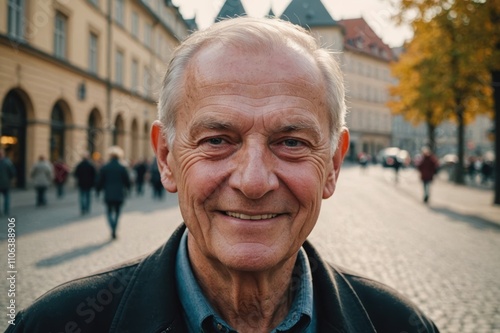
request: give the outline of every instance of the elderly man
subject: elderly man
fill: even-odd
[[[176,49],[164,80],[159,105],[159,120],[153,124],[151,136],[164,187],[171,192],[178,192],[179,203],[184,222],[163,247],[147,257],[112,270],[75,281],[54,290],[20,315],[17,326],[20,332],[61,331],[68,327],[77,332],[237,332],[438,332],[433,323],[405,298],[383,285],[325,263],[306,239],[317,221],[322,201],[334,193],[341,165],[349,143],[349,134],[344,125],[345,108],[342,75],[335,61],[326,50],[319,48],[315,40],[301,28],[279,20],[239,18],[218,23],[204,31],[196,32]]]

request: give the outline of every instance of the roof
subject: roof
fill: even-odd
[[[231,18],[235,17],[244,16],[246,15],[246,12],[240,0],[226,0],[224,4],[215,19],[215,22],[217,22],[227,18]]]
[[[379,36],[377,35],[363,18],[355,18],[349,19],[340,20],[339,23],[343,26],[345,31],[344,44],[345,49],[359,52],[389,61],[395,59],[394,53],[393,53],[391,48],[381,40]]]
[[[271,18],[277,17],[276,16],[272,8],[273,7],[271,7],[266,17]]]
[[[185,22],[187,26],[190,31],[194,31],[198,30],[198,27],[196,21],[196,16],[192,17],[194,18],[188,19],[184,19]]]
[[[292,0],[292,1],[281,15],[280,18],[291,22],[292,23],[306,27],[330,26],[339,25],[332,17],[321,1],[322,0]]]

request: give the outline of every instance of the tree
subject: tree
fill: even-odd
[[[446,75],[441,65],[446,55],[441,52],[438,44],[441,38],[439,29],[435,29],[434,22],[428,24],[416,23],[414,39],[405,46],[405,50],[398,61],[391,64],[391,70],[398,83],[390,88],[390,93],[393,98],[388,104],[393,113],[403,115],[405,119],[416,125],[422,122],[426,123],[428,130],[428,143],[431,150],[436,151],[435,129],[444,121],[449,118],[450,105],[444,103],[450,98],[442,98],[449,92],[441,82],[441,78]]]
[[[408,44],[409,50],[412,43],[422,43],[429,46],[432,52],[423,55],[418,64],[412,67],[422,76],[431,75],[434,79],[424,79],[430,84],[435,83],[440,95],[437,102],[444,117],[456,121],[458,128],[457,148],[458,162],[455,183],[464,184],[464,137],[465,125],[474,119],[477,114],[488,113],[493,117],[491,78],[490,70],[497,60],[494,56],[495,40],[499,40],[498,27],[491,20],[491,10],[499,6],[499,1],[471,0],[463,0],[459,1],[451,0],[400,0],[400,11],[396,18],[400,21],[409,21],[415,31],[415,39]],[[408,20],[409,12],[414,16]]]

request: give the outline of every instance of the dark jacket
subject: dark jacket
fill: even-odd
[[[93,332],[146,333],[187,332],[175,283],[175,260],[181,237],[185,229],[183,224],[174,233],[166,244],[147,257],[125,264],[113,269],[69,282],[52,290],[40,298],[31,306],[18,314],[15,326],[9,326],[8,333],[21,332],[37,333],[54,332]],[[318,332],[323,333],[388,333],[405,332],[410,333],[439,332],[433,323],[405,298],[386,286],[372,280],[348,273],[324,262],[314,248],[307,241],[304,245],[312,270],[315,295],[315,301],[318,311]]]
[[[8,157],[4,157],[0,159],[0,190],[6,190],[10,188],[11,182],[13,178],[15,178],[16,174],[16,170],[13,164]]]
[[[143,162],[140,162],[134,166],[134,169],[136,173],[136,182],[139,183],[143,183],[145,179],[145,176],[147,172],[148,167],[147,163]]]
[[[99,173],[97,185],[97,190],[99,191],[104,190],[104,200],[107,202],[123,202],[126,195],[126,191],[131,187],[131,183],[128,171],[117,159],[113,159],[101,168]]]
[[[439,166],[436,157],[433,155],[424,155],[417,167],[420,173],[421,179],[422,181],[427,182],[432,181],[434,176],[435,175],[437,171]]]
[[[77,180],[77,185],[79,189],[84,190],[90,190],[95,185],[97,173],[95,166],[87,159],[83,159],[77,166],[74,172],[74,176]]]

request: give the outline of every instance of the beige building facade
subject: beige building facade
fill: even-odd
[[[119,145],[125,150],[125,159],[131,162],[153,156],[149,143],[149,128],[156,115],[156,101],[161,79],[172,51],[189,32],[189,28],[176,7],[166,0],[0,0],[0,54],[1,144],[17,168],[17,187],[29,186],[29,171],[41,154],[52,161],[62,159],[71,167],[78,163],[83,153],[90,152],[95,160],[106,160],[106,148],[112,145]]]
[[[382,149],[391,145],[392,125],[393,118],[390,110],[387,106],[389,86],[393,83],[389,65],[394,58],[392,51],[375,33],[362,17],[354,19],[342,20],[339,22],[345,29],[343,61],[342,62],[345,79],[348,112],[347,121],[351,136],[350,158],[355,159],[361,152],[375,156]]]

